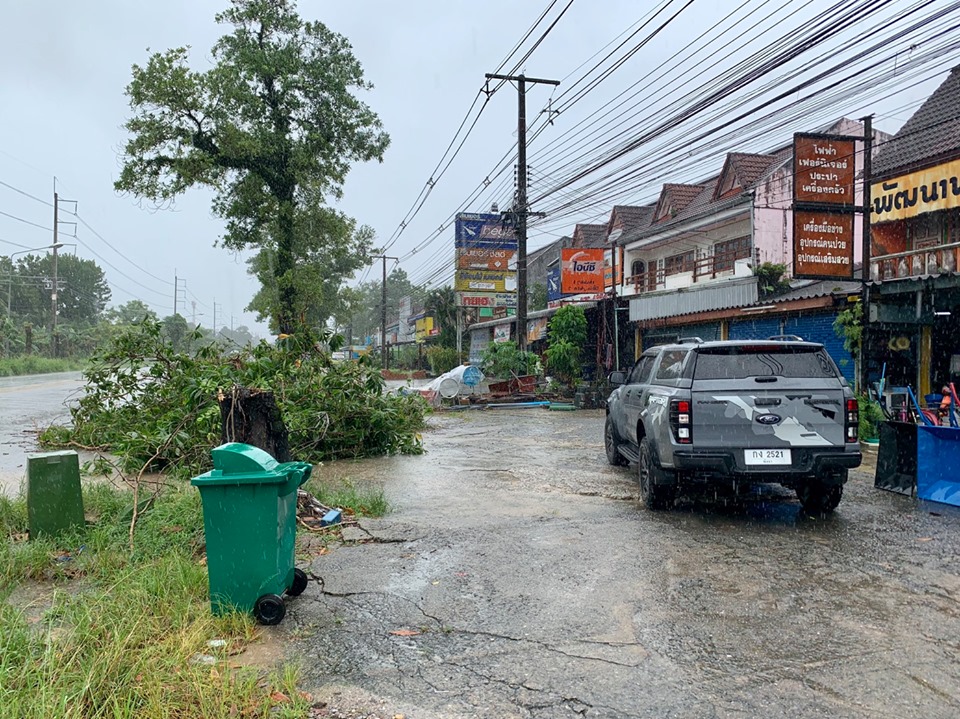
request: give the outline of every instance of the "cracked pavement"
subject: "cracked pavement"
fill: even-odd
[[[331,705],[371,716],[405,715],[408,719],[594,717],[955,717],[960,715],[960,531],[960,511],[873,489],[872,470],[855,473],[836,515],[819,521],[803,517],[792,493],[773,488],[733,504],[706,497],[689,498],[671,512],[653,514],[637,504],[634,468],[609,468],[602,452],[603,413],[515,410],[440,414],[424,436],[427,455],[332,463],[317,470],[320,477],[383,486],[393,511],[383,519],[364,520],[346,542],[307,566],[313,580],[302,597],[289,601],[287,619],[279,629],[289,657],[301,661],[305,689]]]

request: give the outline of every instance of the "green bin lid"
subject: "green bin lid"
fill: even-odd
[[[259,448],[247,444],[234,442],[224,444],[210,451],[215,469],[191,480],[194,486],[201,484],[277,484],[287,481],[288,473],[270,454]]]

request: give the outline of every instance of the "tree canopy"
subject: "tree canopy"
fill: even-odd
[[[213,211],[227,222],[221,245],[234,250],[258,249],[250,268],[265,287],[250,306],[272,319],[277,330],[291,333],[317,299],[308,289],[317,275],[339,288],[346,267],[352,272],[366,256],[371,232],[326,206],[329,200],[340,197],[347,172],[353,163],[381,159],[389,141],[376,114],[353,93],[371,88],[346,38],[318,22],[305,21],[297,14],[293,0],[232,0],[230,7],[216,16],[217,22],[233,28],[211,48],[212,67],[203,71],[191,69],[186,46],[153,54],[143,66],[135,65],[126,91],[133,114],[125,125],[131,136],[123,151],[123,168],[115,188],[158,203],[167,203],[195,185],[214,189]],[[320,289],[321,300],[330,288]]]

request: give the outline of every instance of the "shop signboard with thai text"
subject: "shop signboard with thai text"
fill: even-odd
[[[604,289],[604,249],[570,248],[563,248],[561,252],[561,291],[565,294],[603,293]]]
[[[516,294],[517,273],[516,268],[518,247],[515,230],[499,213],[462,213],[457,216],[455,224],[455,288],[462,296]],[[504,302],[496,300],[491,304],[481,304],[473,299],[462,306],[487,307],[509,306]],[[510,306],[517,305],[515,300]]]
[[[793,235],[794,245],[794,259],[793,276],[797,278],[820,279],[852,279],[854,272],[854,240],[853,225],[854,217],[853,213],[822,210],[795,209],[793,213],[794,221]]]
[[[464,292],[457,292],[457,304],[462,307],[481,308],[508,307],[516,307],[516,293]]]
[[[929,212],[953,209],[960,207],[960,159],[950,162],[871,184],[872,214],[872,222],[877,223],[908,219]]]
[[[794,139],[794,202],[801,203],[853,206],[855,202],[854,183],[856,160],[856,143],[854,138],[812,134],[795,134]]]

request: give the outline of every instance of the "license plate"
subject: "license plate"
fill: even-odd
[[[749,466],[752,465],[791,465],[792,461],[791,453],[791,449],[749,449],[745,451],[745,464]]]

